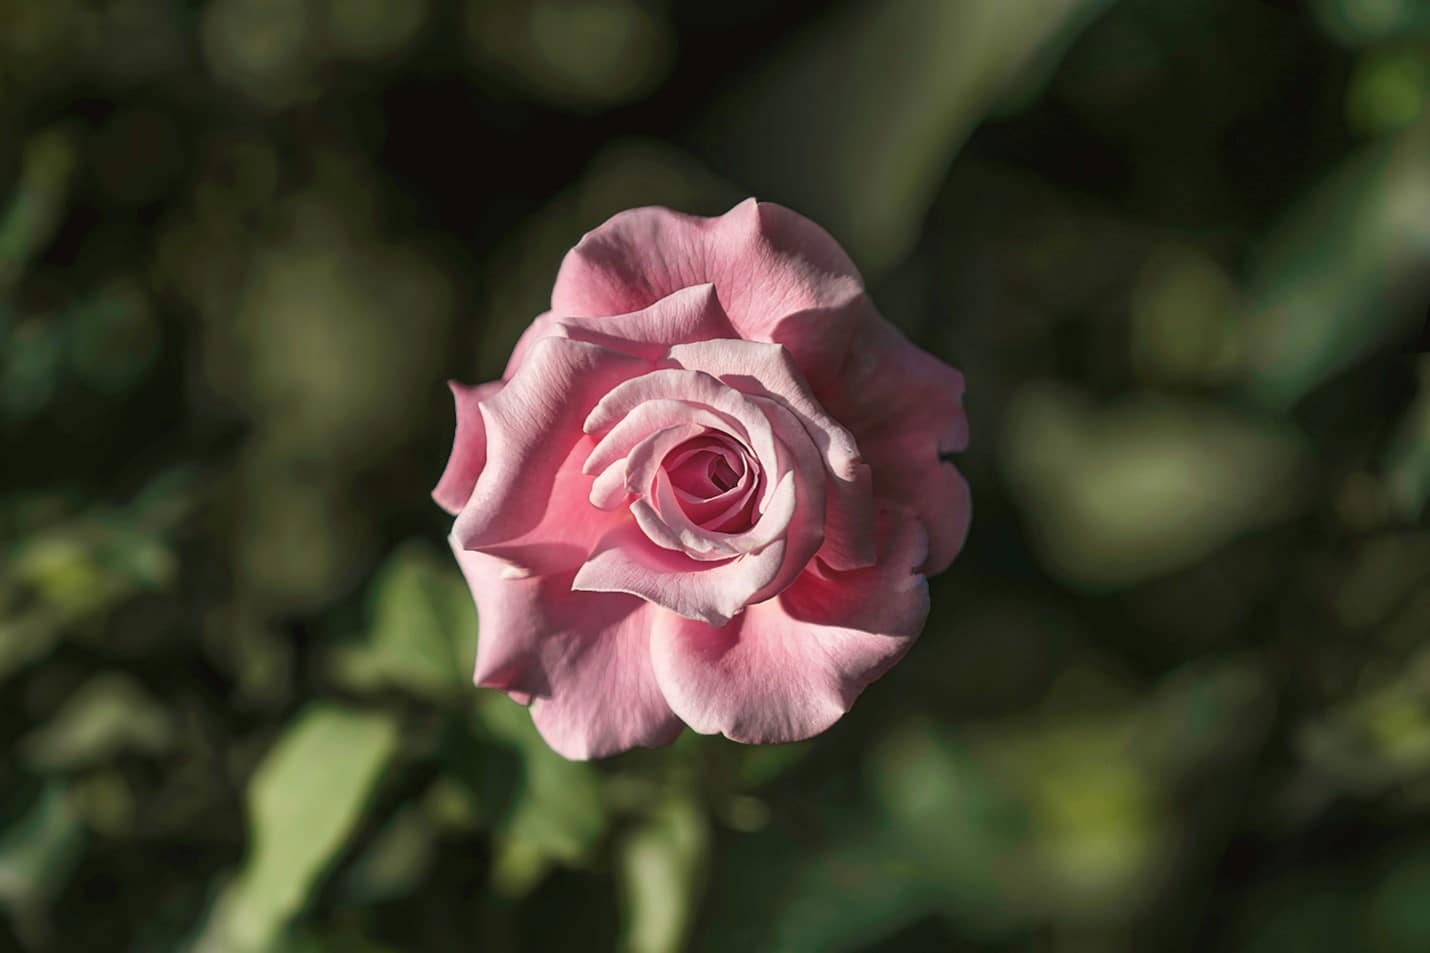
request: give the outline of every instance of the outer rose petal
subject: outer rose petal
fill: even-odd
[[[610,594],[595,595],[570,591],[571,574],[543,577],[509,578],[502,576],[502,563],[490,557],[462,550],[454,544],[453,549],[472,590],[481,621],[474,681],[480,686],[504,689],[521,703],[530,703],[535,725],[552,748],[567,758],[578,760],[608,756],[635,747],[653,747],[671,743],[682,729],[655,683],[648,645],[658,608],[633,597]]]
[[[435,501],[450,514],[455,515],[465,505],[486,462],[486,435],[485,424],[478,407],[480,401],[498,392],[502,386],[501,380],[470,387],[451,380],[449,386],[454,398],[456,414],[456,427],[452,450],[447,465],[432,494]]]
[[[705,283],[676,291],[641,310],[627,314],[600,318],[562,317],[556,321],[554,333],[632,354],[653,362],[661,358],[671,346],[691,342],[733,337],[735,332],[720,304],[713,286]]]
[[[535,318],[519,338],[514,347],[502,376],[503,381],[510,380],[520,368],[525,361],[536,342],[554,333],[556,321],[550,312],[545,312]]]
[[[582,433],[582,423],[596,402],[619,383],[650,368],[650,364],[633,357],[585,343],[546,337],[535,344],[519,371],[500,391],[479,404],[487,435],[487,462],[454,525],[453,536],[464,549],[478,549],[539,573],[575,569],[616,517],[589,505],[592,478],[582,473],[582,466],[595,441]]]
[[[782,206],[748,199],[724,215],[710,218],[687,215],[656,206],[621,212],[585,236],[563,261],[552,295],[552,312],[565,316],[599,317],[634,311],[687,286],[712,283],[731,322],[744,339],[784,343],[812,381],[825,381],[841,363],[851,335],[866,313],[861,276],[841,247],[818,225]]]
[[[632,594],[679,615],[711,625],[723,625],[763,591],[781,585],[781,569],[787,569],[789,541],[779,538],[760,551],[721,561],[703,561],[663,547],[652,541],[635,521],[616,526],[604,536],[571,584],[581,591]],[[787,477],[774,497],[769,513],[776,519],[791,519],[795,508],[793,477]]]
[[[819,393],[826,408],[854,434],[863,457],[873,471],[876,497],[914,509],[929,533],[929,560],[922,570],[933,576],[947,568],[962,546],[972,514],[967,483],[947,456],[964,450],[968,441],[968,426],[962,403],[964,385],[961,373],[909,342],[897,328],[880,317],[863,326],[839,375],[839,382]]]
[[[918,522],[905,514],[888,511],[881,515],[881,553],[877,566],[843,573],[807,572],[776,599],[747,608],[743,614],[719,628],[667,614],[658,617],[651,645],[656,679],[672,709],[691,729],[704,734],[718,733],[745,743],[782,743],[805,739],[824,731],[846,712],[863,689],[899,659],[917,637],[928,615],[927,582],[915,570],[925,559],[925,535]]]

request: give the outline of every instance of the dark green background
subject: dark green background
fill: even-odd
[[[0,0],[0,949],[228,953],[295,951],[1247,951],[1423,953],[1430,948],[1430,367],[1417,350],[1430,278],[1430,5],[1421,0],[790,0]],[[444,543],[448,519],[427,499],[452,437],[446,378],[489,379],[546,298],[562,251],[615,210],[653,202],[713,215],[750,194],[790,205],[829,227],[857,260],[884,314],[967,375],[975,520],[965,552],[933,586],[933,614],[922,640],[831,732],[801,745],[756,749],[687,734],[673,748],[574,765],[548,752],[520,707],[468,684],[476,620]]]

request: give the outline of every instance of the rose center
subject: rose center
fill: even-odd
[[[692,522],[705,528],[724,532],[739,531],[748,520],[759,480],[758,472],[746,449],[724,434],[696,437],[678,446],[667,455],[662,466],[681,509]]]

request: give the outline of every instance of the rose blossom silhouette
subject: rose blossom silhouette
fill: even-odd
[[[968,442],[960,373],[911,344],[873,308],[856,267],[826,231],[789,209],[749,199],[721,217],[701,218],[654,207],[623,211],[584,237],[561,263],[549,310],[522,335],[501,380],[473,387],[452,383],[458,420],[451,458],[432,496],[456,518],[449,540],[478,607],[480,626],[474,681],[530,706],[536,727],[555,751],[575,760],[671,742],[684,726],[750,743],[790,742],[819,734],[839,719],[862,690],[904,656],[929,612],[926,576],[946,569],[962,546],[971,513],[967,485],[949,458]]]

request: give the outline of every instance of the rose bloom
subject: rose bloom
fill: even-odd
[[[574,760],[671,743],[683,726],[749,743],[791,742],[817,735],[838,720],[864,688],[899,660],[918,636],[929,610],[926,576],[946,569],[962,545],[971,513],[967,485],[949,458],[968,442],[960,373],[914,346],[873,308],[854,264],[825,230],[787,208],[750,199],[719,218],[696,217],[654,207],[624,211],[585,236],[560,265],[548,312],[537,317],[518,342],[501,380],[470,387],[454,383],[456,432],[451,458],[432,496],[456,518],[449,540],[478,606],[480,626],[474,681],[530,706],[535,725],[554,750]]]

